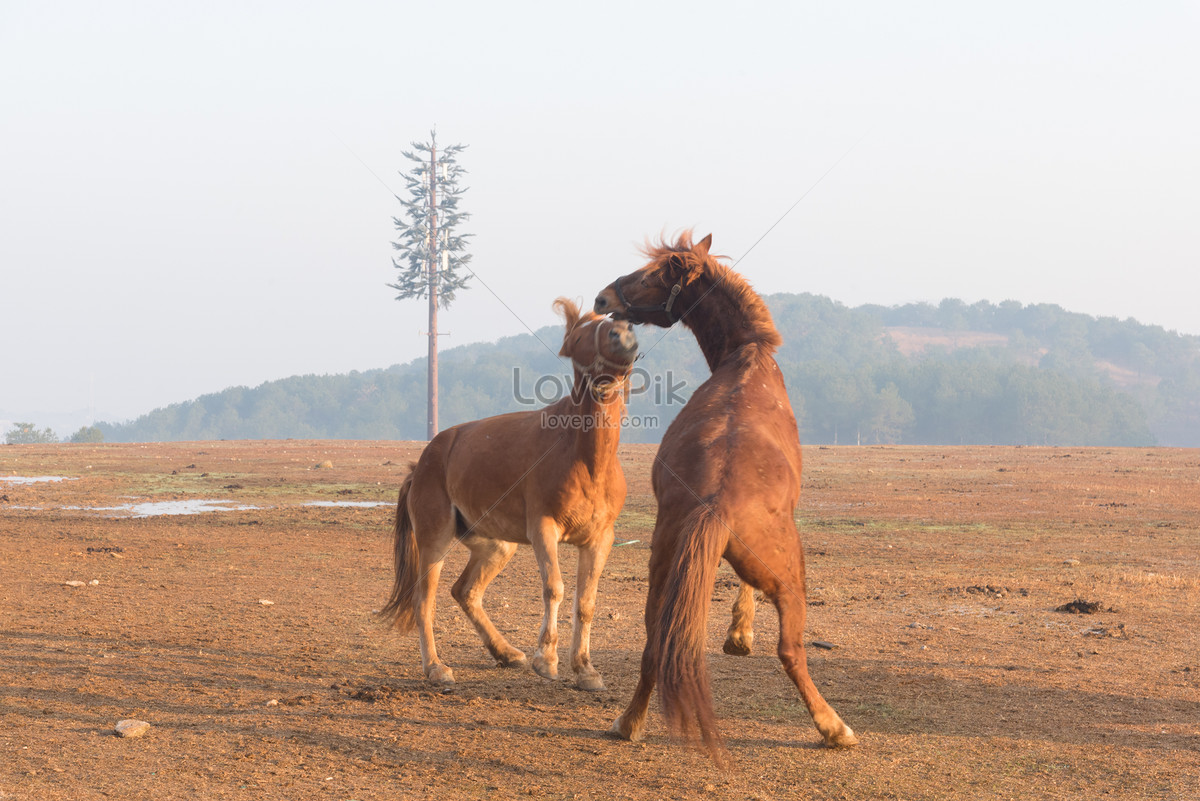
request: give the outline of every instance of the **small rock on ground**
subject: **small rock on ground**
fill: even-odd
[[[152,727],[148,722],[131,719],[127,719],[118,722],[114,728],[115,733],[120,737],[127,738],[141,737]]]

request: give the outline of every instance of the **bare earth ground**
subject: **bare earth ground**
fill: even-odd
[[[615,547],[602,587],[592,653],[609,689],[592,695],[526,671],[497,669],[447,592],[466,550],[452,552],[439,594],[439,644],[459,683],[446,694],[426,686],[414,638],[383,631],[371,618],[389,591],[391,505],[407,464],[420,450],[413,442],[285,442],[0,446],[0,477],[66,476],[70,482],[0,483],[0,799],[189,798],[274,799],[660,798],[985,799],[1200,798],[1200,456],[1198,450],[806,447],[805,490],[798,516],[808,553],[809,637],[835,646],[807,651],[814,680],[862,740],[854,751],[827,751],[774,656],[774,610],[759,608],[756,652],[742,659],[719,652],[736,585],[727,569],[718,581],[709,645],[718,713],[736,766],[724,774],[690,746],[670,741],[653,711],[647,742],[632,745],[602,736],[633,690],[643,637],[641,618],[654,505],[648,478],[653,446],[621,449],[631,489]],[[540,596],[532,554],[524,548],[491,588],[486,603],[516,645],[530,649],[540,620]],[[186,499],[225,500],[259,508],[181,516],[132,517],[133,503]],[[113,724],[126,717],[146,720],[153,728],[138,740],[114,737]],[[1093,615],[1054,611],[1075,599],[1099,604]],[[387,502],[382,506],[309,506],[310,501]],[[565,548],[564,568],[573,572],[574,550]]]

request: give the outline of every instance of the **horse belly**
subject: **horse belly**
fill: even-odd
[[[514,517],[497,515],[494,511],[490,514],[475,516],[462,515],[462,522],[466,526],[460,526],[459,538],[465,538],[467,534],[475,536],[521,544],[525,544],[529,542],[526,522],[524,516]]]

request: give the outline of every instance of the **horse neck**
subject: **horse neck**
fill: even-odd
[[[567,429],[574,438],[573,447],[578,461],[589,466],[595,476],[605,473],[617,459],[616,453],[621,431],[621,422],[624,411],[624,386],[612,388],[609,400],[596,400],[583,376],[577,376],[572,393],[567,399],[570,406],[569,414],[578,415],[581,421],[589,421],[592,425],[584,425]]]
[[[764,304],[756,294],[750,292],[753,302],[749,304],[733,295],[715,278],[706,275],[702,280],[693,283],[695,299],[688,298],[688,312],[682,321],[694,334],[711,371],[715,371],[719,365],[731,356],[752,345],[761,353],[770,354],[779,346],[779,335]]]

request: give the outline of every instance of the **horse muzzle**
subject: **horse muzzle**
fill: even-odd
[[[631,362],[638,352],[638,341],[632,325],[626,320],[618,319],[611,328],[609,334],[611,344],[615,353],[620,353],[629,357]]]
[[[593,309],[595,313],[603,315],[610,315],[619,320],[624,319],[621,314],[624,310],[624,306],[618,299],[614,287],[611,285],[604,289],[595,297]]]

